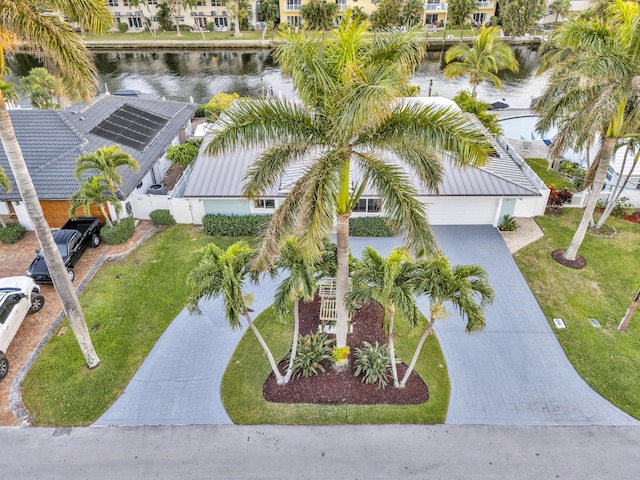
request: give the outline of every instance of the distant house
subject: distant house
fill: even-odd
[[[459,169],[453,166],[450,160],[443,159],[445,174],[438,192],[426,190],[417,182],[413,182],[421,200],[426,204],[430,222],[435,225],[454,224],[490,224],[496,226],[504,215],[531,217],[543,214],[548,196],[548,188],[521,159],[511,157],[516,153],[504,150],[498,143],[494,142],[495,151],[487,165],[480,168]],[[292,186],[302,173],[304,166],[299,164],[285,174],[275,186],[260,199],[251,201],[242,196],[243,179],[249,167],[261,152],[256,149],[242,149],[232,153],[209,157],[201,152],[186,183],[183,196],[190,201],[193,223],[201,223],[204,214],[212,213],[246,215],[272,213],[287,196]],[[377,193],[371,186],[364,191],[358,206],[353,210],[353,216],[380,215],[384,213]],[[412,101],[430,104],[440,108],[458,108],[452,101],[441,97],[415,97]],[[358,180],[360,173],[354,169],[350,175],[355,184]]]
[[[106,146],[117,145],[136,159],[141,167],[137,173],[124,168],[120,171],[124,180],[117,195],[122,199],[125,212],[136,216],[135,205],[128,201],[132,195],[148,192],[152,186],[159,184],[170,165],[164,154],[168,146],[184,143],[191,131],[190,121],[196,109],[196,105],[187,103],[141,99],[134,96],[104,95],[84,110],[53,110],[19,109],[9,111],[16,135],[46,218],[51,227],[59,227],[67,220],[69,206],[68,199],[80,186],[73,176],[76,158],[80,156]],[[32,226],[15,184],[4,149],[0,149],[0,161],[11,181],[13,189],[9,194],[0,189],[0,214],[16,216],[19,222],[30,230]],[[86,172],[86,177],[96,172]]]

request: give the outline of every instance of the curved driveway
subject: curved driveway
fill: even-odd
[[[452,388],[446,423],[455,424],[572,425],[622,425],[639,423],[603,399],[584,382],[569,362],[498,231],[492,226],[435,226],[434,230],[441,248],[454,263],[476,263],[485,266],[496,294],[494,304],[487,309],[487,327],[481,332],[471,335],[464,333],[464,324],[454,311],[447,320],[436,325],[436,331],[447,362]],[[222,374],[243,332],[232,332],[227,325],[220,302],[203,302],[203,317],[194,317],[182,311],[160,339],[121,397],[96,423],[100,425],[174,424],[211,424],[231,422],[220,401],[219,390]],[[351,247],[355,256],[368,244],[385,254],[401,242],[397,239],[352,238]],[[250,287],[256,299],[253,309],[258,312],[270,305],[276,281],[264,279],[259,287]],[[428,303],[422,298],[419,303],[423,312],[428,312]]]

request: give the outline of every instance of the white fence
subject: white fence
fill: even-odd
[[[194,224],[192,214],[190,200],[181,198],[171,198],[167,195],[134,195],[129,200],[135,218],[142,219],[149,219],[150,212],[160,209],[169,210],[177,223],[186,224]]]

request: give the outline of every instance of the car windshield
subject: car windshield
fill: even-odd
[[[64,245],[57,245],[59,251],[64,260],[64,257],[65,259],[68,253],[67,250],[67,246],[66,244]],[[44,258],[44,255],[41,249],[37,251],[37,257],[40,258]]]

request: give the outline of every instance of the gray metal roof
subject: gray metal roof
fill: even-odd
[[[133,156],[141,166],[137,173],[122,167],[123,184],[119,187],[125,197],[131,193],[186,123],[191,119],[196,109],[196,105],[182,102],[158,101],[107,95],[98,98],[93,104],[82,111],[74,109],[62,111],[56,110],[19,109],[9,111],[13,125],[38,196],[43,200],[65,200],[78,189],[78,184],[72,174],[75,167],[75,159],[79,156],[116,143],[89,133],[95,126],[124,104],[130,104],[155,115],[159,115],[170,119],[145,149],[140,151],[124,145],[120,145],[123,151]],[[0,165],[3,166],[13,186],[12,192],[7,194],[0,188],[0,200],[19,200],[20,198],[3,147],[0,151]],[[93,172],[86,172],[85,177],[92,176]]]
[[[510,196],[539,196],[540,193],[522,171],[503,150],[500,158],[490,157],[488,164],[480,168],[461,169],[453,166],[449,159],[443,160],[444,176],[438,193],[425,189],[416,180],[416,176],[408,174],[420,196]],[[252,163],[263,150],[249,148],[213,157],[199,155],[184,193],[185,197],[219,198],[230,197],[242,197],[242,188],[245,174]],[[275,197],[285,197],[297,179],[303,174],[306,167],[304,162],[300,162],[288,170],[278,185],[269,192],[265,192],[264,196]],[[378,194],[369,186],[362,194],[366,196],[375,196]],[[355,162],[352,162],[352,177],[356,182],[359,176],[355,168]]]

